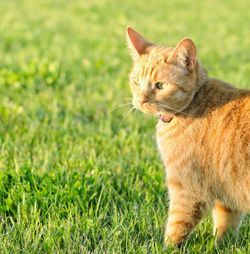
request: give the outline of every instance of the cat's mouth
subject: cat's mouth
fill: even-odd
[[[153,114],[153,115],[157,114],[158,110],[157,109],[152,103],[148,103],[140,104],[136,102],[133,103],[135,107],[136,108],[147,114]]]
[[[169,114],[161,111],[156,107],[150,103],[145,103],[142,105],[133,105],[140,110],[145,113],[154,115],[160,120],[165,123],[169,123],[173,118],[173,114]]]

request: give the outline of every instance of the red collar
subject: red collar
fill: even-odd
[[[158,117],[162,122],[166,123],[170,123],[173,118],[174,117],[169,115],[163,114],[159,114]]]

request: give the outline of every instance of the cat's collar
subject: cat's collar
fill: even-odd
[[[165,114],[160,114],[162,113],[158,114],[158,120],[159,118],[162,122],[166,123],[170,123],[172,121],[173,117],[173,116]]]

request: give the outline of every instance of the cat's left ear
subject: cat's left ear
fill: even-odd
[[[131,55],[133,59],[134,60],[138,59],[141,55],[149,53],[150,50],[154,44],[148,41],[141,35],[133,29],[131,27],[127,27],[127,37],[128,47],[130,51]]]
[[[196,47],[194,43],[191,39],[187,38],[184,38],[178,43],[173,52],[169,57],[167,61],[169,62],[173,62],[176,64],[181,66],[191,72],[195,68],[197,60],[196,58],[197,52]]]

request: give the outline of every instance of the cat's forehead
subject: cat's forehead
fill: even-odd
[[[153,48],[152,49],[149,54],[144,57],[146,58],[142,58],[142,64],[155,66],[165,64],[167,60],[173,49],[174,48],[169,48],[157,46]]]
[[[155,80],[161,78],[161,76],[166,76],[167,73],[171,71],[171,67],[167,62],[167,60],[173,49],[172,48],[156,47],[150,53],[150,54],[142,56],[134,65],[132,73],[131,73],[133,78],[134,77],[138,79],[149,78],[152,80]]]

